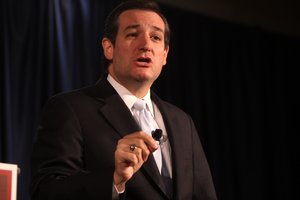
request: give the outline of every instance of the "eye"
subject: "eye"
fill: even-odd
[[[125,36],[128,38],[133,38],[137,37],[138,34],[135,32],[131,32],[133,33],[129,33]]]
[[[157,35],[155,35],[151,37],[154,41],[161,41],[161,36]]]

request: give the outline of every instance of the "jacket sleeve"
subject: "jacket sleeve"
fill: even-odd
[[[69,199],[76,200],[89,199],[93,200],[106,199],[112,199],[112,185],[113,169],[100,169],[96,172],[86,171],[84,160],[84,141],[83,139],[81,125],[77,115],[70,104],[61,96],[56,96],[48,101],[43,110],[40,123],[33,147],[32,158],[32,178],[30,190],[32,200],[65,200]]]

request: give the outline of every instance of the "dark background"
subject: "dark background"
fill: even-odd
[[[229,20],[173,6],[162,4],[163,11],[170,22],[172,33],[168,63],[153,88],[162,98],[171,102],[186,111],[192,116],[197,127],[209,161],[218,195],[220,200],[232,200],[299,199],[299,145],[295,137],[300,133],[299,79],[300,55],[300,33],[267,28],[262,24],[243,23],[238,20]],[[0,162],[16,163],[22,169],[18,179],[18,200],[29,200],[30,162],[32,143],[35,135],[42,106],[51,95],[95,83],[104,71],[101,62],[101,38],[104,20],[114,3],[102,0],[1,0],[0,47],[1,51],[0,124]]]

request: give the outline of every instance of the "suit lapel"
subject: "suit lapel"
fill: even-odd
[[[166,197],[168,197],[168,195],[162,179],[160,174],[157,168],[157,166],[154,159],[153,155],[150,155],[148,159],[143,165],[141,169],[142,173],[144,173],[148,178],[150,180],[157,186]]]
[[[121,98],[114,89],[109,83],[106,79],[106,77],[104,77],[98,81],[96,85],[94,90],[89,94],[97,99],[100,103],[98,109],[100,113],[107,121],[114,130],[122,137],[130,133],[140,130],[139,126],[135,121],[131,113],[128,109],[126,105]]]
[[[139,126],[136,122],[130,111],[119,95],[117,93],[105,78],[98,82],[96,86],[98,91],[95,95],[96,99],[103,103],[99,109],[99,110],[103,117],[107,119],[108,122],[115,131],[122,137],[133,132],[141,130]],[[153,155],[151,154],[148,159],[143,165],[140,171],[145,174],[148,179],[154,184],[167,196],[162,179],[156,165]]]
[[[106,103],[100,108],[100,111],[110,124],[118,133],[121,137],[122,137],[130,133],[140,130],[139,126],[138,125],[135,121],[131,113],[123,101],[117,93],[106,99]]]
[[[184,134],[178,134],[178,132],[180,132],[184,133],[184,131],[182,131],[182,127],[180,125],[180,119],[173,115],[174,110],[169,110],[168,106],[164,105],[163,101],[153,93],[152,94],[152,98],[161,112],[166,130],[168,135],[168,138],[170,143],[172,154],[172,160],[173,192],[180,192],[181,190],[179,182],[180,183],[184,183],[185,181],[185,175],[184,173],[186,168],[185,167],[185,156],[191,156],[192,152],[191,151],[187,153],[186,151],[182,151],[187,148],[184,146],[186,139]],[[177,196],[176,194],[173,195]]]

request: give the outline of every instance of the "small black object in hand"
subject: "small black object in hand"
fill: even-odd
[[[152,136],[156,141],[160,141],[160,140],[162,136],[162,130],[161,129],[157,129],[154,131],[152,131]]]

